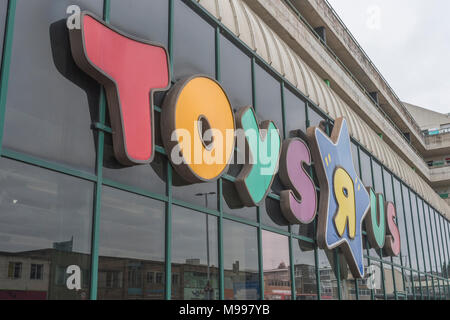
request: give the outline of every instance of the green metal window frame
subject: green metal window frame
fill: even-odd
[[[268,231],[286,236],[289,250],[291,287],[292,299],[296,299],[295,274],[295,267],[293,263],[293,241],[300,240],[314,244],[314,253],[317,293],[317,299],[321,300],[320,273],[318,259],[318,249],[315,240],[315,233],[312,239],[296,234],[290,225],[287,231],[265,225],[262,221],[260,209],[257,209],[257,222],[224,213],[223,197],[223,180],[234,181],[233,177],[225,175],[217,181],[218,204],[215,210],[200,207],[172,198],[172,166],[167,164],[166,194],[153,193],[142,189],[103,178],[103,163],[105,135],[111,134],[111,128],[106,126],[106,99],[103,89],[99,99],[99,118],[93,129],[98,130],[96,168],[94,175],[71,167],[10,150],[2,147],[5,113],[9,79],[16,8],[17,0],[9,0],[6,18],[0,77],[0,156],[95,183],[91,243],[91,264],[90,299],[97,299],[99,247],[99,237],[102,195],[102,187],[106,186],[165,202],[166,207],[165,226],[165,299],[170,300],[172,279],[171,269],[172,209],[173,204],[218,217],[219,289],[219,298],[224,299],[223,223],[225,219],[257,228],[260,295],[264,300],[264,288],[262,231]],[[435,266],[439,261],[443,267],[443,261],[448,265],[450,256],[449,221],[384,165],[356,140],[352,138],[352,142],[357,146],[358,169],[361,176],[361,163],[360,154],[361,150],[370,155],[370,166],[373,180],[373,161],[377,162],[390,176],[391,180],[394,203],[402,202],[403,208],[402,214],[406,222],[405,201],[409,201],[410,208],[415,205],[419,214],[419,201],[422,201],[422,209],[425,226],[415,226],[412,220],[413,234],[416,228],[424,227],[428,250],[428,258],[432,267],[430,238],[435,256]],[[194,0],[181,0],[215,28],[215,44],[216,80],[221,81],[220,58],[220,35],[224,36],[251,57],[252,75],[252,100],[256,111],[255,65],[257,63],[267,69],[280,84],[283,132],[286,137],[285,91],[285,87],[293,92],[305,102],[305,117],[306,127],[310,127],[309,114],[312,109],[326,120],[328,133],[334,121],[284,77],[275,70],[221,23]],[[387,300],[384,266],[391,267],[394,287],[394,296],[396,300],[404,297],[405,293],[397,291],[394,268],[400,268],[402,275],[403,287],[406,291],[406,272],[410,272],[413,298],[423,298],[423,289],[420,296],[416,296],[414,286],[414,274],[419,275],[419,286],[423,286],[420,280],[423,277],[427,286],[427,298],[430,298],[430,287],[427,280],[431,280],[434,298],[436,298],[438,289],[440,299],[450,296],[450,283],[448,274],[437,275],[432,270],[427,270],[425,265],[423,271],[412,269],[409,241],[413,241],[418,263],[419,246],[422,250],[422,257],[426,259],[423,244],[424,240],[420,231],[420,245],[408,235],[408,229],[405,224],[409,265],[405,265],[400,254],[400,264],[395,263],[393,259],[385,260],[377,256],[371,256],[368,248],[364,256],[370,265],[371,261],[379,263],[382,271],[383,296]],[[174,0],[168,0],[169,21],[168,48],[170,57],[173,57]],[[397,199],[394,190],[394,178],[400,181],[400,187],[405,186],[409,196],[406,200],[401,192],[401,199]],[[337,268],[337,280],[338,298],[342,298],[338,251],[334,250],[334,255]],[[110,14],[110,0],[103,0],[103,19],[108,22]],[[360,299],[357,279],[355,281],[355,298]],[[157,146],[156,151],[162,155],[166,155],[163,146]],[[268,196],[276,201],[281,200],[278,195],[272,193]],[[411,203],[411,192],[417,197],[415,203]],[[442,237],[436,237],[437,249],[433,238],[438,231]],[[386,194],[386,184],[383,173],[383,190]],[[155,107],[155,112],[161,112],[160,107]],[[435,223],[436,228],[432,228],[432,218]],[[427,223],[432,234],[428,234]],[[436,280],[439,288],[434,288]],[[373,289],[371,296],[375,300]],[[310,174],[314,175],[312,168]],[[171,58],[171,70],[173,66]],[[412,211],[408,214],[412,217]]]

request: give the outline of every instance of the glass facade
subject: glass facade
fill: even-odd
[[[450,299],[449,221],[375,158],[356,141],[352,141],[353,160],[365,184],[384,194],[386,199],[395,203],[402,245],[400,257],[389,258],[372,249],[365,250],[365,265],[379,271],[381,281],[372,288],[366,280],[342,279],[347,270],[338,250],[328,252],[318,249],[315,243],[315,222],[309,226],[287,225],[280,212],[281,183],[276,179],[264,205],[258,208],[243,208],[231,200],[237,196],[233,184],[240,166],[231,166],[229,172],[215,183],[185,185],[173,170],[158,138],[157,155],[151,165],[128,167],[120,165],[114,158],[105,96],[100,86],[76,67],[71,57],[64,19],[67,5],[76,4],[101,16],[126,32],[167,45],[173,64],[173,80],[197,73],[210,75],[223,84],[235,109],[252,103],[260,120],[274,120],[284,137],[303,135],[307,127],[326,120],[329,125],[333,124],[312,102],[225,28],[220,22],[213,19],[193,0],[132,1],[126,4],[118,0],[74,1],[42,1],[11,0],[0,3],[0,33],[2,53],[0,101],[0,189],[0,299],[291,299],[302,300],[323,299]],[[157,131],[162,98],[160,94],[155,111]],[[72,286],[76,277],[81,279],[81,287]]]

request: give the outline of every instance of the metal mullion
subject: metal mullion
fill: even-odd
[[[292,234],[292,238],[295,240],[301,240],[305,242],[313,244],[315,243],[314,239],[306,237],[305,236]]]
[[[172,277],[171,274],[172,270],[171,266],[172,234],[172,168],[170,164],[167,167],[167,186],[166,184],[168,200],[166,204],[165,232],[165,285],[165,300],[171,300],[171,281]]]
[[[166,204],[165,229],[165,300],[171,300],[172,292],[171,282],[172,278],[172,265],[171,267],[172,259],[171,255],[172,251],[172,168],[169,162],[167,168],[167,175],[166,190],[168,201]],[[168,49],[170,64],[170,74],[174,75],[173,74],[173,52],[174,18],[174,0],[169,0],[168,3]]]
[[[372,265],[371,264],[370,251],[370,245],[367,236],[365,238],[367,256],[368,262],[368,266]],[[372,183],[373,189],[375,186],[373,174],[373,167],[372,158],[370,155],[370,153],[367,154],[369,154],[370,166]],[[371,300],[375,300],[375,297],[376,289],[371,289]],[[363,169],[360,166],[361,170]],[[380,266],[381,267],[382,267],[381,263]],[[367,230],[366,231],[367,233]]]
[[[90,174],[86,172],[68,167],[52,162],[31,156],[23,153],[10,150],[11,149],[4,148],[3,151],[2,156],[9,159],[18,161],[35,166],[40,167],[56,172],[61,173],[75,177],[81,179],[93,182],[97,181],[95,174]]]
[[[338,292],[338,300],[342,300],[342,295],[340,271],[340,260],[338,250],[337,248],[333,250],[333,254],[335,265],[337,286]]]
[[[264,300],[264,275],[263,254],[262,233],[261,213],[259,212],[261,211],[260,207],[257,207],[258,226],[257,230],[258,234],[258,253],[259,251],[258,258],[259,275],[260,291],[260,300]]]
[[[97,138],[98,144],[96,166],[97,180],[95,186],[94,210],[92,226],[91,245],[91,277],[90,300],[97,300],[98,275],[99,253],[99,240],[100,226],[101,204],[103,169],[104,143],[104,132],[99,130]],[[102,123],[105,121],[106,107],[106,96],[102,87],[100,97],[100,107],[99,116]]]
[[[362,173],[361,163],[360,152],[360,145],[358,144],[356,144],[357,152],[358,167],[358,171],[359,175],[357,176],[361,177]],[[359,286],[355,286],[355,289],[359,300]],[[355,279],[356,284],[357,284],[357,280]],[[363,263],[364,265],[364,260]]]
[[[423,201],[423,218],[425,226],[425,232],[427,244],[428,252],[430,267],[430,274],[432,274],[432,265],[431,252],[431,248],[429,242],[429,238],[427,226],[425,205],[425,201]],[[433,297],[435,297],[436,291],[435,293],[435,289],[433,277],[431,277],[432,286],[433,290]],[[429,207],[427,203],[428,211],[429,213]]]
[[[321,293],[320,276],[319,263],[318,250],[319,250],[317,245],[315,242],[314,247],[314,258],[315,264],[316,282],[317,300],[321,300]],[[314,239],[316,239],[316,233],[317,221],[317,217],[316,217],[313,222],[314,224],[313,228],[314,232]]]
[[[449,283],[450,276],[448,273],[449,266],[450,262],[450,253],[449,249],[450,245],[449,240],[449,231],[448,226],[449,228],[449,223],[444,217],[443,221],[444,233],[446,235],[445,240],[447,251],[447,261],[446,265],[447,269],[446,270],[447,278],[447,282],[448,294],[447,299],[450,299],[450,281]]]
[[[258,223],[257,222],[241,218],[241,217],[234,216],[224,212],[223,214],[223,218],[230,221],[236,222],[247,225],[247,226],[258,227]]]
[[[436,228],[436,233],[435,237],[437,244],[438,249],[439,259],[441,269],[442,271],[442,255],[440,250],[439,235],[438,227],[436,219],[437,212],[435,210],[433,214]],[[442,295],[440,290],[440,298],[441,299],[442,299]],[[444,294],[446,293],[445,291],[445,287],[442,289],[444,290]],[[440,289],[440,285],[439,284],[439,289]]]
[[[281,235],[286,236],[290,236],[290,232],[289,231],[285,231],[272,227],[261,224],[261,228],[263,231],[267,231]]]
[[[439,215],[438,220],[439,220],[441,235],[441,243],[443,252],[442,256],[444,260],[444,263],[442,263],[442,268],[445,266],[446,269],[442,271],[442,276],[443,274],[444,279],[448,279],[447,267],[448,259],[446,252],[447,252],[447,243],[446,236],[444,239],[443,224],[443,217]],[[444,289],[446,293],[445,295],[446,297],[449,295],[449,291],[448,282],[446,287],[445,283],[448,281],[443,280],[444,284]],[[445,231],[445,226],[444,229]]]
[[[421,299],[423,299],[422,286],[420,272],[420,266],[418,257],[418,253],[416,239],[415,222],[415,220],[413,214],[413,205],[411,199],[411,194],[413,191],[409,188],[407,188],[408,192],[408,196],[410,205],[410,212],[412,229],[413,235],[415,255],[416,256],[417,270],[416,270],[418,277],[419,282],[420,294]],[[418,209],[416,206],[416,212],[418,215],[417,209]]]
[[[104,132],[99,129],[97,139],[98,139],[97,150],[96,169],[97,179],[95,187],[94,210],[92,226],[91,245],[91,281],[90,300],[97,300],[98,278],[99,250],[100,222],[102,193],[104,146]],[[104,125],[106,121],[106,95],[103,87],[101,87],[99,102],[99,123]],[[110,0],[104,0],[103,5],[103,20],[108,23],[110,18]]]
[[[219,259],[219,299],[224,301],[224,292],[225,288],[224,281],[224,259],[223,236],[223,201],[222,196],[223,190],[222,179],[218,179],[218,195],[219,193],[218,201],[219,211],[220,213],[218,221],[218,243],[219,249],[218,247]]]
[[[391,265],[392,278],[393,284],[394,294],[395,300],[398,300],[397,293],[395,277],[395,270],[393,264],[393,257],[390,257]],[[385,201],[387,200],[386,197],[386,183],[384,177],[384,169],[383,166],[381,170],[382,174],[381,173],[382,178],[383,192],[385,196]],[[382,249],[380,249],[380,253],[382,254]],[[387,221],[385,221],[385,225],[387,225]],[[395,197],[393,192],[392,196]]]
[[[179,200],[172,198],[171,201],[172,204],[175,205],[192,210],[203,213],[218,217],[220,216],[220,214],[218,210],[209,209],[192,204],[181,200]]]
[[[419,233],[421,241],[422,254],[424,269],[425,274],[428,271],[427,270],[426,265],[425,261],[426,261],[425,257],[425,253],[424,249],[422,233],[421,230],[423,226],[421,228],[420,224],[421,220],[420,220],[419,199],[419,197],[416,193],[416,201],[418,220],[418,226],[420,230]],[[428,277],[425,275],[425,279],[427,290],[427,294],[429,300],[429,294]],[[423,215],[423,210],[422,213]],[[423,292],[422,295],[423,297]]]
[[[12,51],[14,28],[16,8],[16,0],[8,0],[7,11],[5,24],[4,43],[2,55],[2,60],[0,74],[0,156],[2,153],[4,127],[6,107],[8,88]]]
[[[102,184],[105,186],[111,187],[115,189],[121,190],[141,196],[157,200],[167,202],[169,198],[165,195],[155,193],[147,191],[143,189],[126,185],[115,181],[103,178]]]
[[[405,228],[407,244],[408,257],[409,265],[410,270],[412,270],[412,263],[411,259],[409,243],[408,230],[406,217],[405,202],[403,194],[403,189],[401,179],[400,182],[400,189],[402,204],[403,212],[403,216],[405,224]],[[414,275],[412,271],[410,271],[410,275],[411,281],[412,290],[414,301],[415,299],[415,288],[413,279]]]
[[[293,238],[291,233],[288,238],[289,244],[289,263],[290,269],[291,289],[291,300],[296,300],[296,289],[295,270],[293,252]]]
[[[218,223],[218,238],[219,270],[219,299],[224,301],[224,278],[223,241],[223,201],[222,197],[223,189],[223,180],[218,178],[217,185],[217,192],[218,196],[217,201],[217,207],[219,212]],[[215,72],[216,79],[220,84],[221,78],[221,66],[220,43],[220,27],[216,25],[215,30]]]
[[[283,80],[280,81],[281,100],[282,121],[283,127],[283,136],[285,140],[287,138],[286,127],[286,122],[285,103],[285,93],[284,95],[285,89],[285,81]]]
[[[430,227],[431,239],[433,246],[434,257],[436,269],[436,275],[437,273],[437,266],[436,251],[434,238],[433,227],[431,219],[431,209],[432,209],[429,205],[428,216]],[[439,296],[441,295],[440,284],[439,286],[439,281],[438,279],[438,284]],[[431,266],[431,272],[433,275],[433,269]],[[434,285],[434,280],[435,278],[433,276],[433,283]],[[435,291],[435,297],[434,297],[436,300],[436,293]]]

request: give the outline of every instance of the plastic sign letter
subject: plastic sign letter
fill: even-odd
[[[168,90],[170,83],[169,55],[163,46],[134,38],[123,33],[108,25],[91,13],[83,12],[81,16],[81,28],[69,30],[72,53],[75,61],[80,68],[94,78],[105,87],[108,103],[113,135],[114,152],[118,161],[125,165],[141,164],[150,163],[154,156],[154,138],[153,95],[155,91]]]
[[[278,129],[272,121],[263,121],[259,127],[253,107],[247,106],[239,110],[236,116],[236,127],[245,131],[246,148],[248,149],[248,154],[250,158],[248,163],[246,163],[236,179],[235,185],[242,202],[247,207],[259,206],[265,199],[273,182],[274,177],[277,172],[281,149],[281,139]]]
[[[310,151],[308,147],[304,141],[298,138],[293,138],[284,141],[282,148],[280,160],[279,173],[280,178],[284,185],[289,189],[281,192],[280,197],[281,209],[284,217],[292,224],[308,224],[312,222],[316,216],[317,204],[317,196],[314,183],[312,179],[305,170],[304,164],[310,165],[312,161]]]
[[[385,241],[385,245],[383,249],[383,254],[390,256],[397,256],[400,254],[401,246],[401,240],[399,231],[398,227],[395,222],[396,214],[396,210],[394,204],[391,202],[386,202],[385,207],[385,212],[387,225],[386,232]]]
[[[334,181],[334,194],[338,205],[337,212],[334,218],[335,227],[340,237],[342,237],[348,224],[348,234],[350,239],[354,239],[356,234],[356,217],[355,198],[353,181],[349,174],[343,168],[336,168],[333,179]]]
[[[179,81],[169,92],[163,104],[161,119],[161,127],[164,146],[169,154],[174,154],[173,150],[181,154],[181,160],[175,161],[173,156],[169,157],[176,171],[187,181],[193,183],[212,181],[220,177],[225,171],[234,153],[234,140],[235,126],[233,110],[230,102],[225,92],[218,82],[206,76],[195,76]]]
[[[369,194],[356,173],[352,157],[350,141],[346,120],[342,118],[337,118],[334,124],[334,128],[330,137],[318,127],[311,127],[307,129],[307,134],[312,144],[312,154],[319,180],[321,193],[319,205],[317,239],[320,248],[330,250],[340,246],[354,278],[364,278],[362,231],[362,224],[370,206]]]
[[[370,196],[370,201],[371,205],[370,214],[365,217],[365,223],[368,240],[372,248],[379,249],[383,248],[385,241],[386,226],[385,221],[385,205],[384,196],[381,194],[375,194],[374,190],[370,187],[367,187],[367,191],[369,192]]]

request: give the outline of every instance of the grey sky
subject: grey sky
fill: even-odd
[[[450,113],[450,64],[449,60],[450,48],[450,24],[447,15],[450,10],[450,1],[445,0],[328,0],[360,44],[400,98],[404,101],[443,113]]]

